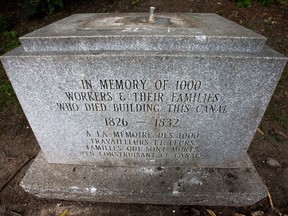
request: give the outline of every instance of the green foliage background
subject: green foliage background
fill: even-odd
[[[237,2],[237,6],[241,8],[243,8],[250,7],[252,5],[253,1],[254,0],[238,0]],[[257,0],[264,6],[268,6],[272,4],[278,4],[282,2],[287,2],[287,0]]]
[[[43,16],[47,14],[51,14],[56,10],[61,9],[64,7],[64,3],[63,0],[25,0],[24,6],[25,10],[25,13],[28,18],[33,18],[39,16]]]

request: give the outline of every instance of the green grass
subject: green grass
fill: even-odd
[[[12,106],[16,104],[17,104],[17,98],[12,87],[10,81],[6,79],[2,77],[4,77],[3,73],[6,73],[2,70],[4,69],[0,69],[0,106],[0,112],[8,109]]]
[[[1,34],[6,31],[9,25],[5,18],[4,17],[0,15],[0,34]]]
[[[288,2],[288,0],[258,0],[263,6],[269,6],[273,4],[278,4],[282,3],[283,4]],[[252,3],[257,0],[238,0],[237,1],[237,7],[242,8],[246,8],[251,7]]]
[[[282,115],[278,112],[273,110],[268,110],[270,111],[267,111],[265,115],[266,119],[270,121],[274,121],[278,124],[283,128],[288,130],[288,115]]]
[[[0,67],[0,111],[4,111],[8,109],[13,105],[17,104],[17,98],[11,85],[11,84],[5,74],[4,68]],[[19,46],[20,45],[18,37],[18,34],[14,31],[5,31],[1,36],[2,40],[0,46],[1,44],[1,54],[5,53]]]
[[[1,50],[2,54],[7,52],[19,46],[20,45],[19,38],[17,32],[13,31],[5,31],[2,36],[3,39],[1,45]]]
[[[285,82],[283,83],[287,82],[288,78],[288,67],[285,67],[285,68],[280,78],[280,82],[279,80],[280,83]]]

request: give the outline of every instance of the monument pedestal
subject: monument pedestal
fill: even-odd
[[[250,205],[255,203],[268,195],[268,190],[259,177],[248,156],[244,166],[237,168],[177,167],[101,167],[85,165],[71,165],[49,164],[40,152],[28,171],[20,185],[28,192],[42,198],[85,201],[100,202],[129,203],[154,204],[187,205],[224,205],[239,206]]]
[[[77,14],[66,18],[20,38],[22,46],[4,55],[2,61],[24,111],[41,148],[41,152],[32,165],[21,184],[26,191],[41,197],[83,201],[187,205],[226,205],[240,206],[252,204],[267,196],[268,192],[255,170],[248,156],[247,151],[287,61],[286,57],[265,46],[265,38],[215,14],[166,14],[150,15],[149,19],[147,14],[120,14]]]

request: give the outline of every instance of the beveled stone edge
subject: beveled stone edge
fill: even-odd
[[[48,163],[44,158],[42,152],[40,152],[23,179],[19,185],[27,192],[38,197],[48,199],[55,199],[79,201],[100,202],[123,203],[153,204],[170,205],[198,205],[221,206],[244,206],[251,205],[259,201],[268,196],[269,193],[267,188],[257,173],[250,160],[252,173],[256,179],[254,183],[258,186],[258,192],[244,193],[227,193],[224,195],[220,193],[208,198],[204,195],[194,194],[190,196],[168,196],[160,193],[151,195],[147,195],[139,193],[133,194],[131,191],[124,194],[120,193],[118,194],[114,192],[103,193],[97,196],[97,193],[93,194],[70,189],[71,187],[62,188],[57,186],[57,178],[56,178],[53,186],[46,188],[45,184],[39,185],[29,181],[29,178],[33,179],[37,178],[37,173],[33,173],[38,169],[45,172],[49,170],[48,166],[54,166]],[[75,165],[57,165],[57,172],[61,173],[61,167],[70,167],[72,171]],[[82,169],[82,171],[91,171],[91,168],[96,166],[85,166],[79,165]],[[75,174],[75,179],[80,179],[76,176]],[[30,171],[32,167],[34,171]],[[87,188],[89,184],[87,180]],[[64,177],[60,175],[59,178]]]

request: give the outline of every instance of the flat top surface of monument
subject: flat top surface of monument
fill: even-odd
[[[222,17],[215,14],[180,13],[178,14],[155,14],[155,20],[153,23],[149,22],[149,13],[127,13],[121,14],[115,13],[113,14],[76,14],[54,23],[21,37],[20,40],[26,51],[54,51],[109,50],[161,50],[172,51],[176,50],[183,51],[219,51],[256,52],[262,49],[266,39],[262,36]]]
[[[178,35],[193,36],[198,35],[215,36],[248,37],[263,38],[263,36],[234,23],[222,17],[215,14],[192,14],[188,13],[174,14],[156,14],[156,18],[155,23],[149,23],[148,19],[148,14],[142,13],[132,14],[134,13],[124,14],[76,14],[54,23],[24,36],[25,37],[76,36],[98,36],[114,34],[115,35],[125,35],[129,34],[136,35]],[[167,18],[167,22],[160,20]]]

